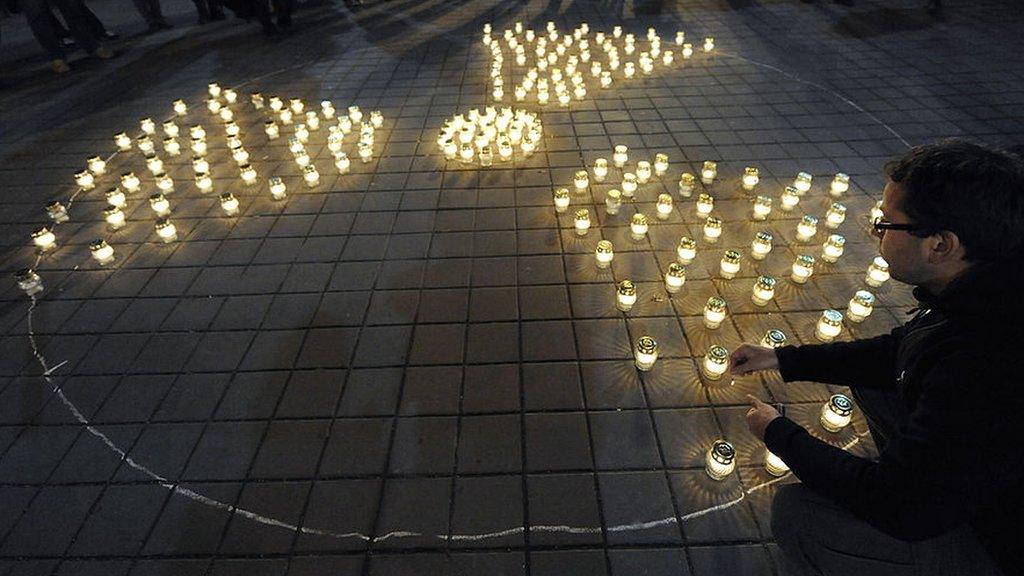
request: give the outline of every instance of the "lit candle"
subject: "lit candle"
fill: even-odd
[[[101,265],[106,265],[114,260],[114,250],[104,239],[98,239],[91,242],[89,246],[92,257]]]
[[[573,180],[574,186],[577,192],[582,192],[586,190],[589,185],[589,181],[588,174],[586,170],[575,171],[574,179]]]
[[[866,274],[865,281],[869,286],[875,287],[879,287],[890,278],[889,266],[883,257],[877,255],[869,266]]]
[[[660,177],[664,175],[668,171],[669,167],[669,159],[667,155],[663,153],[659,153],[655,155],[654,168],[655,174]]]
[[[361,121],[363,116],[361,109],[357,106],[353,105],[348,107],[348,116],[353,123],[357,123]]]
[[[622,168],[628,160],[628,150],[627,146],[623,145],[615,145],[612,159],[615,166],[619,168]]]
[[[19,271],[16,276],[18,287],[29,296],[33,296],[45,289],[40,276],[34,270],[26,268]]]
[[[638,241],[643,239],[647,234],[649,227],[647,216],[637,213],[632,216],[630,225],[631,235],[634,241]]]
[[[684,44],[685,40],[685,33],[682,31],[677,31],[675,37],[675,41],[676,45],[681,46]]]
[[[303,168],[303,178],[306,183],[308,187],[315,187],[319,182],[320,176],[314,165],[308,165]]]
[[[154,121],[151,118],[147,117],[140,120],[140,127],[143,133],[150,135],[155,134],[156,130],[156,126]]]
[[[210,96],[214,98],[218,98],[221,94],[222,90],[218,83],[214,82],[208,84],[208,92]]]
[[[338,151],[334,156],[336,169],[338,170],[339,174],[346,174],[350,168],[351,162],[347,155],[343,152]]]
[[[50,229],[46,227],[42,227],[32,233],[32,239],[34,244],[40,252],[46,252],[56,248],[56,237]]]
[[[149,197],[150,206],[158,217],[166,217],[170,212],[170,203],[162,193],[155,193]]]
[[[125,226],[125,216],[120,207],[114,206],[108,206],[103,212],[105,221],[106,221],[110,230],[117,230]]]
[[[671,215],[673,208],[673,198],[668,194],[659,194],[656,206],[657,212],[657,217],[662,220],[666,220]]]
[[[638,182],[635,174],[627,172],[623,176],[623,181],[621,186],[623,195],[627,198],[632,198],[638,188]]]
[[[848,397],[842,394],[834,394],[830,398],[822,407],[819,420],[823,428],[827,431],[833,433],[838,432],[850,423],[853,410],[853,403]]]
[[[686,172],[682,173],[678,184],[679,192],[682,197],[689,198],[692,194],[695,187],[696,178],[693,174]]]
[[[836,229],[845,221],[846,215],[846,208],[843,204],[837,203],[832,203],[826,213],[826,226],[831,229]]]
[[[639,161],[637,164],[636,173],[637,179],[640,184],[646,184],[652,176],[652,168],[650,162],[646,161]]]
[[[712,161],[704,161],[701,173],[701,179],[703,184],[708,185],[712,185],[717,175],[717,163]]]
[[[817,324],[815,333],[817,338],[823,342],[830,342],[841,333],[843,315],[837,311],[832,309],[825,309]]]
[[[708,216],[705,222],[703,229],[705,242],[714,243],[722,236],[722,222],[720,218],[713,216]]]
[[[814,257],[806,254],[798,255],[792,266],[791,278],[793,282],[801,285],[806,283],[809,278],[813,275],[815,262]]]
[[[64,205],[58,201],[54,201],[46,205],[45,209],[49,217],[55,224],[59,224],[68,221],[69,219],[67,211]]]
[[[297,98],[293,98],[289,100],[290,108],[294,114],[302,114],[304,110],[304,103],[301,99]],[[359,120],[353,119],[355,121]]]
[[[280,135],[280,130],[278,126],[274,120],[270,119],[265,122],[264,127],[265,132],[269,140],[273,140],[277,139]]]
[[[787,340],[785,333],[776,329],[769,329],[759,344],[763,347],[776,349],[785,345]]]
[[[74,178],[77,185],[84,190],[89,190],[95,187],[95,179],[93,173],[87,170],[86,170],[75,173]]]
[[[769,450],[766,450],[765,457],[765,469],[771,476],[780,477],[786,475],[789,471],[788,465],[779,457]]]
[[[685,274],[685,270],[683,266],[677,262],[673,262],[669,264],[668,269],[664,277],[665,288],[668,293],[673,294],[679,292],[683,286],[686,278]]]
[[[97,176],[102,175],[105,171],[106,163],[103,159],[98,156],[93,156],[87,159],[87,165],[88,169],[93,175]]]
[[[277,201],[285,199],[287,195],[286,192],[287,188],[283,181],[280,177],[275,176],[268,179],[269,189],[273,199]]]
[[[205,155],[207,150],[207,144],[205,140],[201,139],[192,139],[190,147],[193,153],[197,155]]]
[[[159,238],[165,243],[169,243],[175,241],[177,238],[177,231],[175,225],[168,219],[161,218],[155,224],[155,229]]]
[[[194,125],[189,128],[190,138],[195,139],[205,139],[207,134],[204,128],[200,125]]]
[[[759,170],[755,167],[746,167],[744,170],[744,174],[742,177],[742,188],[747,191],[753,190],[759,182]]]
[[[124,189],[131,193],[139,192],[141,182],[138,177],[131,172],[126,172],[121,177],[121,182]]]
[[[323,115],[326,119],[330,120],[334,118],[336,113],[336,110],[332,102],[328,100],[323,100],[325,101],[321,101],[321,111]]]
[[[607,159],[603,158],[599,158],[595,160],[593,169],[595,180],[598,182],[603,182],[606,177],[608,173],[608,163]]]
[[[883,212],[881,208],[882,202],[881,200],[877,200],[870,210],[870,220],[873,222],[882,219],[883,215]]]
[[[257,180],[258,176],[256,170],[252,166],[247,164],[243,164],[240,168],[240,175],[243,181],[248,185],[254,184]]]
[[[228,123],[232,121],[234,117],[234,114],[232,110],[226,107],[220,109],[218,114],[220,118],[223,122]]]
[[[724,440],[717,440],[708,451],[706,457],[706,465],[705,469],[708,476],[715,480],[720,481],[729,476],[735,469],[735,459],[736,453],[734,447],[728,442]]]
[[[192,165],[194,173],[204,173],[209,172],[209,164],[204,156],[193,156],[192,161]]]
[[[602,240],[598,242],[595,252],[595,256],[598,268],[605,269],[609,267],[614,257],[613,244],[607,240]]]
[[[621,311],[625,312],[630,311],[635,304],[637,299],[636,288],[632,281],[625,279],[618,283],[616,290],[616,307]]]
[[[460,148],[459,156],[462,161],[467,163],[472,161],[474,154],[473,146],[467,143],[463,143]]]
[[[812,239],[817,231],[817,227],[818,219],[809,215],[804,215],[797,226],[797,234],[796,239],[801,242],[806,242]]]
[[[751,299],[754,304],[758,306],[765,306],[774,298],[775,292],[775,287],[777,282],[775,278],[770,276],[759,276],[753,286]]]
[[[648,371],[652,369],[658,357],[658,346],[656,341],[649,336],[642,336],[636,340],[634,351],[635,353],[635,364],[638,370],[644,371]]]
[[[239,202],[236,197],[235,198],[231,192],[226,192],[220,195],[220,205],[224,212],[228,216],[236,216],[239,212]]]
[[[873,294],[865,290],[858,290],[851,299],[848,304],[846,315],[849,320],[857,323],[861,322],[872,314],[875,298]]]
[[[677,248],[677,258],[680,263],[686,265],[691,263],[695,259],[697,247],[696,241],[688,237],[684,236],[680,238]]]
[[[292,111],[288,108],[284,108],[278,113],[278,117],[283,124],[287,125],[293,123],[293,115]]]
[[[115,143],[120,151],[127,151],[131,149],[132,142],[125,132],[120,132],[115,135]]]
[[[735,277],[739,271],[741,266],[741,256],[739,252],[734,250],[728,250],[724,253],[720,263],[720,273],[723,278],[727,279],[731,279]]]
[[[616,189],[611,189],[606,194],[606,198],[605,202],[606,206],[606,213],[610,215],[617,215],[620,209],[622,202],[622,196],[620,191]]]
[[[706,303],[703,312],[703,324],[710,329],[718,329],[725,319],[727,314],[727,304],[725,300],[716,296],[711,296]]]
[[[237,100],[237,94],[235,90],[229,88],[223,90],[223,95],[226,102],[230,104],[234,104]]]
[[[806,172],[799,172],[794,180],[793,186],[801,195],[810,190],[812,182],[812,175]]]
[[[759,195],[754,200],[753,204],[752,219],[758,221],[762,221],[766,219],[771,212],[772,208],[772,199],[768,197]]]
[[[788,212],[798,205],[800,201],[800,192],[795,188],[790,186],[785,188],[780,198],[782,210]]]
[[[269,104],[272,111],[276,112],[280,112],[283,108],[283,102],[281,98],[276,96],[271,96],[269,100]]]
[[[172,138],[166,138],[163,142],[163,146],[166,153],[171,156],[178,156],[181,152],[181,148],[179,143],[176,139]]]
[[[842,235],[832,234],[827,239],[822,248],[821,258],[826,262],[833,263],[837,262],[844,252],[845,239]]]
[[[570,203],[570,197],[568,188],[559,188],[554,190],[553,199],[556,212],[561,213],[566,211]]]
[[[164,192],[169,192],[173,191],[174,184],[173,180],[170,176],[162,172],[158,172],[160,173],[155,174],[155,178],[158,189]]]
[[[624,77],[628,79],[635,77],[635,64],[632,62],[626,62],[623,68]],[[626,50],[627,54],[631,53],[630,47],[631,46],[627,45]]]
[[[751,245],[751,257],[756,260],[763,260],[772,250],[773,235],[770,233],[762,231],[755,234],[755,237]]]
[[[309,138],[309,131],[305,124],[297,124],[295,130],[295,136],[299,141],[303,143],[307,143]]]
[[[575,231],[578,236],[583,236],[587,234],[591,225],[589,210],[585,209],[580,209],[575,212],[574,219],[574,223]]]
[[[214,98],[212,98],[207,100],[207,108],[211,114],[216,114],[221,111],[222,105],[220,101]]]
[[[247,163],[249,159],[249,154],[246,149],[242,146],[238,146],[238,147],[231,149],[232,157],[237,164],[241,165]]]
[[[213,187],[213,183],[212,179],[208,173],[203,172],[195,174],[195,182],[197,187],[201,193],[206,193],[210,191]]]
[[[706,193],[700,193],[696,202],[696,211],[699,216],[706,216],[710,215],[714,207],[714,198]]]
[[[486,167],[493,165],[493,152],[491,146],[486,145],[480,148],[479,155],[481,166]]]
[[[849,175],[842,173],[837,173],[835,176],[830,186],[830,194],[834,197],[838,197],[848,191],[849,187]]]
[[[713,50],[715,46],[714,37],[706,37],[704,39],[703,48],[705,52],[709,52]]]
[[[684,59],[690,59],[693,53],[693,49],[692,44],[688,43],[684,43],[682,53]]]
[[[320,122],[316,112],[312,111],[306,112],[306,126],[308,130],[316,131],[319,130]]]
[[[183,116],[187,114],[187,105],[183,100],[179,99],[173,102],[172,107],[175,114],[179,116]]]
[[[154,155],[146,155],[146,162],[148,170],[154,175],[163,171],[163,164],[162,160],[158,157]]]

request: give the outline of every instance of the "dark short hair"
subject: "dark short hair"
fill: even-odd
[[[1007,252],[1021,253],[1024,248],[1024,158],[1008,151],[1000,150],[959,139],[950,139],[913,148],[901,158],[886,164],[884,172],[891,181],[900,185],[904,192],[901,208],[913,222],[928,231],[946,230],[955,233],[965,247],[966,259],[973,261],[987,261]]]

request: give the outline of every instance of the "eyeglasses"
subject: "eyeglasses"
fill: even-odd
[[[914,224],[904,223],[896,223],[888,222],[879,218],[872,221],[872,230],[875,236],[881,238],[887,230],[900,231],[905,231],[915,236],[922,237],[928,235],[921,233],[930,230]]]

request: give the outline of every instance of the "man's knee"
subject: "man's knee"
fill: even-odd
[[[805,521],[808,504],[807,494],[809,490],[800,483],[782,485],[777,490],[771,506],[771,529],[777,543],[784,549],[789,549],[804,540],[806,530]]]

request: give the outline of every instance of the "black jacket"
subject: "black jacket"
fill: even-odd
[[[765,433],[766,446],[785,461],[803,484],[839,503],[884,533],[909,542],[938,536],[963,523],[970,523],[1006,574],[1024,574],[1024,400],[1024,257],[1015,256],[1000,266],[974,266],[935,297],[919,288],[914,291],[922,309],[910,322],[883,336],[850,342],[779,348],[780,373],[785,381],[804,380],[858,387],[895,388],[911,413],[908,422],[896,437],[890,438],[877,461],[857,457],[817,439],[788,418],[772,420]]]

